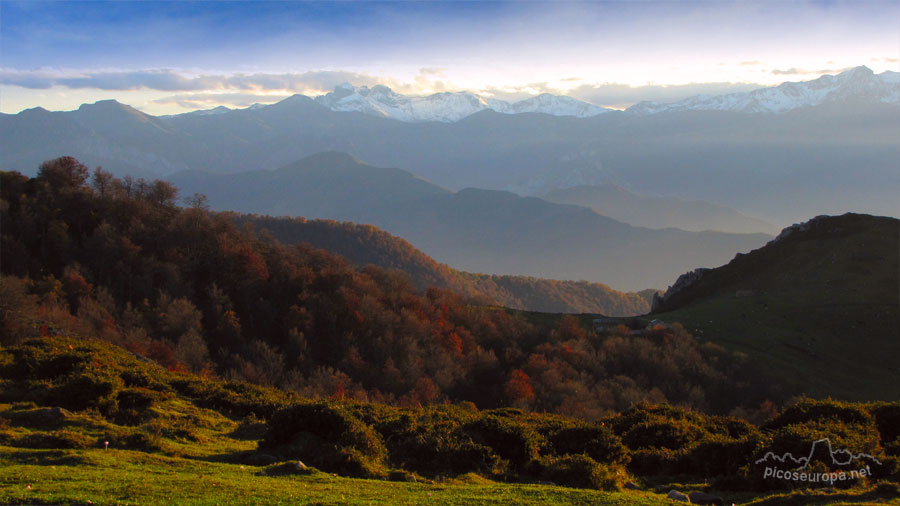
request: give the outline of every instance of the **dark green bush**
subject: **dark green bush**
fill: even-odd
[[[711,416],[706,418],[704,425],[705,429],[712,434],[725,436],[732,439],[739,439],[759,432],[756,426],[745,420],[731,417]]]
[[[624,433],[622,437],[623,442],[631,449],[656,448],[678,449],[687,447],[701,438],[704,434],[703,429],[687,420],[667,420],[657,419],[657,420],[638,423]]]
[[[151,374],[147,371],[143,370],[125,370],[120,375],[125,387],[139,387],[161,392],[170,391],[173,389],[165,382],[161,381],[159,377]]]
[[[456,475],[472,472],[488,475],[495,475],[505,471],[500,458],[491,448],[481,444],[475,443],[468,435],[458,430],[447,433],[442,432],[439,427],[421,428],[401,433],[389,441],[391,463],[427,475]]]
[[[238,417],[245,417],[251,414],[259,418],[268,419],[277,411],[287,406],[288,396],[282,392],[269,388],[243,383],[225,383],[191,377],[182,377],[172,380],[171,385],[177,392],[192,399],[201,407],[223,411]]]
[[[276,412],[270,419],[265,437],[260,443],[260,448],[276,452],[287,458],[298,459],[327,471],[362,477],[379,477],[385,475],[384,462],[387,456],[387,451],[378,433],[371,427],[366,425],[344,407],[323,402],[293,405]]]
[[[520,469],[533,460],[537,458],[543,438],[529,425],[517,420],[491,415],[486,415],[465,425],[463,429],[466,434],[470,436],[475,443],[489,447],[498,455]]]
[[[105,435],[97,440],[94,445],[103,449],[105,441],[109,443],[109,449],[125,449],[149,452],[157,452],[161,450],[161,438],[159,434],[155,433],[149,433],[145,431],[123,431]]]
[[[373,426],[381,435],[388,449],[392,465],[427,475],[455,475],[473,472],[489,475],[496,475],[504,470],[500,457],[489,447],[475,442],[463,429],[466,424],[477,419],[477,412],[450,405],[439,405],[416,409],[404,409],[381,407],[374,411],[368,407],[363,415],[364,420],[372,420]]]
[[[610,428],[597,424],[593,424],[564,428],[556,431],[547,437],[556,453],[560,455],[569,454],[579,454],[584,453],[597,462],[611,464],[626,464],[628,459],[627,449],[622,443],[621,439],[614,434]]]
[[[673,451],[664,448],[662,449],[644,449],[632,450],[630,454],[631,457],[628,466],[629,471],[640,476],[669,475],[674,475],[678,474],[678,467],[679,456]]]
[[[821,400],[804,399],[785,409],[776,417],[763,425],[763,430],[774,430],[785,426],[817,421],[836,421],[850,425],[870,426],[875,422],[872,416],[866,409],[864,405],[848,403],[830,400]]]
[[[624,473],[616,466],[601,465],[586,455],[564,455],[564,456],[544,458],[534,465],[542,480],[549,481],[559,485],[582,488],[598,489],[611,491],[619,489],[619,484],[624,478]]]
[[[605,423],[612,428],[615,434],[621,436],[635,426],[642,423],[661,420],[674,421],[686,420],[696,425],[703,425],[705,421],[705,417],[682,408],[666,405],[653,405],[641,403],[621,413],[615,415],[604,420]]]
[[[678,459],[676,466],[677,474],[695,474],[708,478],[726,475],[735,475],[741,467],[748,465],[764,439],[756,434],[740,439],[735,439],[719,436],[699,442],[696,446],[686,452],[683,457]]]
[[[137,425],[146,421],[152,417],[152,413],[150,409],[157,400],[157,394],[145,388],[127,388],[119,391],[116,395],[117,408],[112,417],[115,422],[122,425]]]
[[[93,407],[100,407],[104,400],[110,399],[113,393],[122,386],[116,379],[104,374],[98,374],[95,370],[74,376],[62,379],[58,384],[50,388],[43,397],[43,402],[48,405],[59,406],[75,411],[79,411]]]

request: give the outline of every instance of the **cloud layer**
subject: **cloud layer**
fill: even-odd
[[[386,85],[399,92],[410,94],[427,94],[460,89],[446,82],[444,72],[437,68],[423,68],[408,82],[361,73],[344,71],[313,71],[301,73],[205,74],[188,74],[170,69],[156,69],[135,71],[59,72],[43,70],[34,71],[0,70],[0,85],[9,85],[34,90],[46,90],[56,87],[113,91],[149,90],[174,93],[153,100],[154,103],[176,105],[185,109],[199,109],[225,105],[235,107],[244,107],[257,103],[271,103],[295,94],[318,95],[332,90],[341,83],[350,83],[357,86]],[[699,94],[718,94],[753,90],[761,85],[741,83],[700,83],[672,86],[657,85],[639,86],[612,83],[588,84],[562,88],[543,82],[518,86],[490,87],[472,91],[484,95],[511,101],[519,100],[540,93],[566,95],[599,105],[611,107],[624,107],[642,100],[669,102]],[[582,79],[570,78],[560,82],[577,85]]]
[[[167,69],[158,69],[131,71],[59,72],[41,70],[33,71],[22,71],[11,69],[0,70],[0,84],[12,85],[30,89],[48,89],[55,86],[77,89],[91,88],[101,90],[133,90],[144,89],[175,92],[231,90],[252,91],[289,91],[298,92],[329,90],[344,82],[353,82],[362,85],[371,85],[379,83],[374,77],[358,73],[341,71],[315,71],[300,73],[281,73],[225,74],[215,75],[209,74],[191,75]]]

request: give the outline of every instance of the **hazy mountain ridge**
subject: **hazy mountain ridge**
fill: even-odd
[[[586,184],[614,183],[644,193],[676,196],[683,199],[719,201],[780,226],[822,213],[837,214],[848,211],[896,215],[896,161],[900,156],[900,126],[895,105],[881,102],[834,101],[777,114],[752,114],[730,111],[670,111],[646,116],[615,112],[584,118],[538,114],[503,114],[485,109],[453,123],[408,123],[356,112],[334,112],[308,97],[296,96],[276,104],[209,115],[179,115],[152,123],[122,106],[113,111],[122,128],[103,126],[110,113],[88,108],[68,112],[24,111],[16,115],[0,115],[0,166],[31,174],[42,161],[64,155],[73,155],[91,166],[100,165],[118,174],[158,176],[188,169],[223,173],[276,168],[321,151],[345,151],[380,167],[403,167],[445,188],[507,188],[538,195],[557,189]]]
[[[329,93],[314,97],[315,102],[335,112],[355,112],[407,122],[455,122],[485,109],[505,114],[539,113],[556,116],[590,117],[613,111],[572,97],[546,93],[513,102],[482,96],[469,91],[441,92],[425,96],[400,94],[383,85],[359,86],[343,83]],[[865,66],[860,66],[835,75],[825,75],[812,81],[786,82],[774,87],[765,87],[753,91],[721,95],[699,95],[675,102],[668,103],[645,101],[630,106],[625,112],[636,115],[649,115],[663,112],[693,110],[716,110],[749,113],[779,113],[838,100],[855,100],[900,103],[900,73],[887,71],[877,75]],[[229,112],[218,108],[186,114],[208,115]]]
[[[465,271],[603,283],[621,290],[636,290],[668,284],[683,271],[698,265],[717,265],[772,238],[768,235],[709,232],[688,232],[676,229],[656,230],[630,226],[583,207],[557,204],[500,191],[467,189],[454,193],[423,181],[397,169],[382,169],[363,164],[346,154],[330,153],[304,159],[278,170],[225,175],[193,173],[174,174],[171,179],[187,194],[205,193],[214,209],[264,214],[343,220],[374,225],[405,239],[437,261]]]
[[[591,208],[601,214],[632,225],[653,228],[677,228],[690,231],[713,230],[744,233],[760,232],[772,233],[777,231],[775,226],[762,220],[747,216],[731,208],[703,201],[689,201],[672,197],[662,197],[637,194],[616,185],[605,184],[603,185],[581,185],[570,188],[555,190],[542,196],[545,200],[556,203],[578,205]]]

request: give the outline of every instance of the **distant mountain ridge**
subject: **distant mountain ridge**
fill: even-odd
[[[169,177],[186,194],[205,193],[213,209],[272,215],[341,220],[373,225],[405,239],[437,261],[467,272],[525,276],[562,280],[581,280],[603,283],[620,290],[632,291],[667,285],[681,272],[698,264],[721,265],[736,254],[764,244],[771,236],[764,234],[733,234],[717,232],[689,232],[676,229],[654,230],[628,225],[579,206],[556,204],[533,197],[522,197],[508,192],[467,188],[455,193],[418,178],[403,170],[374,167],[343,153],[332,152],[315,155],[274,170],[219,175],[199,172],[184,172]]]
[[[316,102],[334,111],[347,112],[356,112],[408,122],[436,121],[441,122],[455,122],[480,111],[489,110],[506,114],[541,113],[556,116],[572,116],[582,118],[605,113],[610,110],[571,97],[554,95],[546,93],[512,103],[494,98],[485,98],[470,92],[445,92],[424,96],[409,96],[396,93],[384,85],[377,85],[370,88],[364,86],[356,87],[347,83],[337,86],[334,91],[314,98]]]
[[[313,98],[316,103],[336,112],[355,112],[407,122],[425,122],[432,121],[452,123],[484,110],[507,114],[539,113],[555,116],[590,117],[606,113],[613,110],[568,96],[545,93],[513,102],[482,96],[469,91],[442,92],[424,96],[399,94],[385,85],[359,86],[343,83],[330,92]],[[837,100],[859,100],[873,102],[900,103],[900,73],[887,71],[877,75],[868,67],[860,66],[835,75],[825,75],[812,81],[786,82],[778,86],[761,88],[753,91],[720,95],[699,95],[670,103],[643,101],[626,108],[626,112],[633,115],[651,115],[663,112],[713,110],[747,113],[780,113]],[[230,110],[221,106],[213,109],[192,112],[186,114],[211,115],[224,113]]]
[[[840,214],[848,211],[896,216],[897,161],[900,157],[898,104],[857,98],[837,99],[780,113],[749,113],[727,110],[673,110],[647,115],[613,112],[583,118],[542,114],[503,114],[487,108],[454,122],[406,122],[359,112],[336,112],[310,98],[298,94],[275,104],[209,114],[184,114],[163,118],[149,116],[117,102],[102,101],[73,111],[53,112],[38,108],[12,115],[0,113],[0,168],[33,174],[42,161],[68,155],[123,176],[159,177],[185,170],[231,173],[259,169],[274,169],[319,152],[342,150],[379,167],[401,167],[441,187],[457,190],[469,187],[512,190],[521,195],[538,195],[579,185],[615,184],[643,193],[719,202],[780,226],[820,214]]]
[[[853,100],[900,104],[900,73],[888,71],[876,75],[869,67],[860,66],[835,75],[825,75],[815,80],[802,82],[787,82],[775,87],[768,87],[752,91],[722,95],[700,95],[671,103],[644,101],[629,107],[626,111],[631,114],[640,115],[656,114],[660,112],[713,110],[749,113],[782,113],[804,107],[808,107],[830,102]]]
[[[661,197],[636,194],[617,185],[605,184],[601,185],[581,185],[570,188],[554,190],[542,196],[545,200],[556,203],[578,205],[591,208],[601,214],[632,225],[653,228],[679,228],[683,230],[694,231],[713,230],[744,233],[761,232],[770,233],[777,232],[774,225],[758,219],[747,216],[731,208],[702,201],[691,201],[670,197]]]

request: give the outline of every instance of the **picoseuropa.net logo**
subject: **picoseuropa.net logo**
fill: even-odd
[[[872,455],[864,453],[855,454],[846,449],[833,450],[829,438],[824,438],[813,442],[808,455],[795,458],[790,452],[779,456],[772,452],[768,452],[761,458],[755,461],[756,464],[766,464],[762,477],[812,483],[826,483],[833,484],[840,481],[854,480],[872,475],[871,464],[881,465],[880,461]],[[814,471],[810,467],[818,449],[824,449],[827,453],[822,460],[824,464],[841,467],[842,469],[823,471]]]

